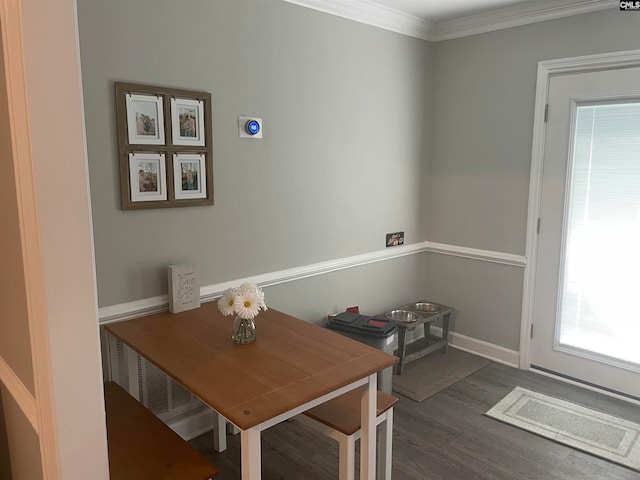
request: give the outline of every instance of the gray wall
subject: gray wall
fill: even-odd
[[[436,44],[432,147],[429,158],[427,180],[429,194],[424,206],[428,230],[427,237],[429,241],[521,255],[525,253],[526,222],[537,65],[539,61],[634,49],[640,48],[640,17],[614,9],[447,41]],[[454,328],[456,332],[516,350],[519,346],[523,268],[499,265],[481,264],[477,261],[429,254],[426,263],[426,291],[461,309]]]
[[[429,118],[434,46],[422,41],[275,0],[115,0],[78,0],[79,28],[95,242],[99,306],[104,307],[167,293],[166,265],[191,262],[200,264],[202,286],[383,249],[387,232],[404,230],[407,244],[423,240],[425,226],[421,212],[426,151],[429,145]],[[214,166],[215,206],[123,212],[119,207],[119,187],[113,82],[120,81],[210,91],[213,96]],[[409,294],[396,287],[399,267],[406,262],[394,260],[324,278],[322,294],[292,286],[297,293],[296,301],[284,296],[267,298],[268,305],[295,313],[348,307],[352,296],[373,310],[382,302],[377,294],[384,286],[396,298]],[[255,115],[264,118],[264,140],[238,139],[238,115]],[[416,274],[410,281],[412,291],[420,287]]]
[[[609,10],[432,44],[275,0],[145,0],[123,1],[78,0],[81,57],[84,85],[99,298],[101,308],[166,293],[166,265],[191,261],[200,264],[203,285],[379,250],[386,232],[405,230],[407,243],[429,241],[521,255],[525,252],[526,220],[537,62],[544,60],[640,48],[640,16]],[[371,313],[423,296],[459,308],[455,332],[515,350],[519,348],[523,269],[436,254],[423,254],[351,269],[266,289],[269,305],[317,322],[327,313],[356,303]],[[113,89],[114,80],[205,90],[213,93],[215,207],[124,212],[120,211]],[[237,115],[263,116],[265,140],[240,140],[237,135]]]
[[[634,49],[640,48],[640,16],[614,9],[545,22],[442,42],[436,45],[433,124],[433,140],[428,169],[428,187],[430,194],[425,206],[429,241],[517,254],[525,254],[526,221],[537,65],[539,61]]]

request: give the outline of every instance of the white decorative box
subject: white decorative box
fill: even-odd
[[[168,282],[169,312],[176,313],[200,307],[200,299],[199,270],[197,265],[173,265],[168,267]]]

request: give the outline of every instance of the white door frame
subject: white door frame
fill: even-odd
[[[534,288],[536,278],[535,263],[538,247],[538,220],[540,216],[543,164],[546,128],[545,123],[546,106],[548,101],[548,91],[550,78],[557,75],[577,73],[585,73],[593,71],[635,67],[640,67],[640,50],[627,51],[569,58],[539,62],[538,66],[537,77],[530,177],[525,255],[526,261],[524,276],[520,344],[520,354],[519,365],[521,369],[529,370],[531,357],[531,335],[533,323]]]
[[[25,297],[24,308],[26,316],[18,316],[12,321],[23,323],[29,334],[29,347],[32,366],[33,380],[32,392],[29,387],[30,380],[20,376],[7,359],[0,354],[0,385],[4,386],[38,438],[42,475],[45,480],[61,480],[59,456],[59,438],[57,429],[47,310],[47,303],[36,190],[34,162],[32,154],[27,102],[27,81],[24,64],[22,2],[1,2],[0,7],[0,24],[2,28],[2,40],[0,44],[0,53],[4,62],[4,69],[0,74],[5,76],[6,91],[1,93],[7,96],[8,110],[8,129],[2,133],[4,139],[9,138],[9,148],[12,157],[5,161],[13,163],[14,178],[3,179],[3,183],[15,182],[18,225],[12,226],[20,237],[21,251],[2,252],[2,255],[18,255],[22,257],[23,278],[16,278],[14,289],[9,295],[16,298]],[[23,311],[20,308],[13,308],[13,312]],[[10,447],[15,448],[16,439]]]

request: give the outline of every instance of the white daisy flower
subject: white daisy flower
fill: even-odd
[[[257,285],[250,283],[244,283],[237,289],[240,291],[247,292],[248,294],[255,295],[260,308],[266,310],[266,306],[264,300],[264,293]]]
[[[257,291],[249,288],[241,288],[238,294],[235,298],[234,304],[235,310],[238,316],[245,319],[253,318],[258,315],[261,308],[261,303],[262,301]]]
[[[256,317],[260,310],[267,310],[263,291],[254,284],[250,283],[244,283],[239,287],[227,289],[218,302],[218,308],[225,316],[234,314],[244,319],[248,319]]]
[[[221,313],[225,316],[231,315],[235,314],[235,301],[237,294],[237,288],[230,288],[224,291],[222,296],[218,302],[218,307]]]

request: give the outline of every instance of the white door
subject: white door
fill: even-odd
[[[640,68],[622,69],[551,76],[548,85],[548,116],[545,136],[539,230],[533,305],[533,336],[531,346],[531,367],[543,370],[640,399]]]

